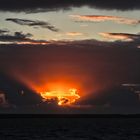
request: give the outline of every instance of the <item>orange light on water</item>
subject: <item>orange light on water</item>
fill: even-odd
[[[47,91],[41,92],[40,93],[44,101],[48,101],[53,99],[57,99],[58,105],[61,106],[70,105],[76,101],[76,100],[80,98],[80,97],[77,92],[77,89],[69,89],[68,91],[58,90]]]

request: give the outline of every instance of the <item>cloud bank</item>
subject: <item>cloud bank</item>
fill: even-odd
[[[32,35],[28,33],[26,34],[21,33],[23,32],[15,32],[14,35],[8,34],[6,34],[0,33],[0,41],[7,42],[15,42],[28,41],[31,39],[27,38],[32,36]]]
[[[14,34],[10,34],[9,32],[11,31],[6,31],[3,33],[4,32],[0,33],[0,42],[4,42],[1,44],[7,43],[5,44],[9,43],[7,44],[11,43],[14,44],[12,43],[17,44],[30,44],[35,45],[40,44],[44,45],[50,43],[48,41],[42,40],[35,40],[30,38],[33,36],[33,35],[29,33],[25,34],[21,32],[14,32]],[[2,31],[4,31],[3,29]]]
[[[62,1],[54,0],[34,0],[26,0],[22,1],[16,0],[1,0],[0,9],[0,10],[5,11],[24,11],[28,12],[39,11],[48,11],[53,10],[68,9],[72,7],[75,7],[88,6],[92,8],[96,8],[110,10],[116,9],[117,10],[129,10],[140,9],[140,1],[138,0],[113,0],[115,1],[109,0],[105,0],[107,1],[101,0],[70,0],[60,0]]]
[[[30,38],[34,36],[33,35],[29,33],[25,34],[21,32],[15,32],[14,34],[6,33],[1,33],[0,36],[0,40],[1,42],[10,43],[21,44],[25,45],[27,44],[31,46],[40,44],[50,46],[61,46],[72,47],[81,48],[85,48],[85,46],[90,49],[110,48],[137,48],[135,49],[139,48],[140,44],[140,35],[138,34],[120,33],[98,33],[105,38],[110,39],[110,41],[105,41],[93,39],[81,40],[69,40],[65,41],[61,40],[57,41],[53,40],[49,41],[45,40],[35,40],[32,38]],[[83,35],[81,33],[77,32],[69,32],[68,35],[76,37],[75,36]],[[9,32],[8,30],[7,32]]]

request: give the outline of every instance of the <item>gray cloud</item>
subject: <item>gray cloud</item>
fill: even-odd
[[[28,12],[41,11],[48,11],[53,10],[68,9],[72,7],[76,7],[87,6],[95,8],[105,9],[110,10],[114,9],[121,10],[129,10],[140,9],[140,1],[138,0],[113,0],[109,0],[103,1],[105,0],[74,0],[68,1],[70,0],[60,0],[62,1],[54,0],[34,0],[26,0],[22,1],[16,0],[1,0],[0,9],[0,10],[7,11],[24,11]]]
[[[32,36],[32,35],[28,33],[29,34],[24,34],[21,32],[15,32],[14,35],[8,34],[1,34],[0,37],[0,41],[7,42],[15,42],[28,41],[31,39],[27,38]]]
[[[0,35],[3,34],[8,33],[6,32],[10,32],[8,30],[0,29]]]
[[[7,102],[11,104],[9,105],[12,107],[11,105],[16,105],[20,106],[21,105],[23,106],[34,105],[41,102],[41,97],[35,93],[35,92],[31,90],[25,85],[16,79],[12,78],[8,75],[3,72],[0,71],[0,89],[2,90],[6,97]],[[22,94],[22,92],[24,88],[24,94]],[[1,108],[1,103],[0,106]],[[8,101],[7,99],[8,97]],[[8,86],[5,86],[6,85]]]
[[[6,34],[8,33],[4,34],[2,34],[4,33],[0,34],[0,41],[3,42],[5,42],[7,45],[7,43],[11,43],[14,44],[12,43],[19,44],[30,44],[35,45],[40,44],[44,45],[50,43],[48,41],[42,40],[36,40],[29,38],[33,36],[33,35],[29,33],[25,34],[21,32],[16,32],[13,34]],[[8,30],[7,32],[9,32]],[[1,43],[3,44],[5,43]]]
[[[21,19],[15,18],[8,18],[5,20],[10,21],[11,21],[15,23],[20,25],[24,25],[32,27],[39,27],[48,29],[54,32],[58,32],[60,30],[54,27],[54,26],[47,22],[36,20]]]

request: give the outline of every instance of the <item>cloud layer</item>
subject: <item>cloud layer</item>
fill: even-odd
[[[112,40],[110,41],[103,41],[94,39],[82,40],[64,41],[62,40],[58,41],[36,40],[35,40],[31,38],[33,35],[29,33],[25,34],[21,32],[15,32],[14,34],[8,33],[3,33],[3,31],[0,35],[0,41],[3,42],[11,43],[22,44],[20,45],[24,44],[36,45],[40,44],[50,46],[58,46],[77,47],[82,48],[86,46],[86,47],[91,49],[110,48],[126,48],[124,47],[133,48],[139,48],[140,44],[140,35],[138,34],[120,33],[100,33],[98,34],[105,38]],[[82,35],[81,33],[77,32],[70,32],[70,35],[68,32],[68,35],[73,36],[77,36]],[[7,32],[9,32],[8,30]]]
[[[114,9],[121,10],[127,10],[140,9],[140,1],[138,0],[113,0],[115,1],[109,0],[105,0],[107,1],[101,0],[75,0],[60,0],[62,1],[54,0],[34,0],[26,0],[22,1],[16,0],[1,0],[0,9],[0,10],[13,11],[26,11],[30,12],[43,10],[47,11],[51,10],[68,9],[72,7],[76,7],[87,6],[95,8],[105,9],[110,10]]]
[[[69,16],[71,17],[76,21],[83,21],[96,22],[100,22],[111,21],[121,24],[135,25],[140,24],[140,20],[135,19],[131,19],[122,17],[112,16],[98,15],[73,15]]]

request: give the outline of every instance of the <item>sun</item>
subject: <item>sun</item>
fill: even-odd
[[[54,100],[56,99],[57,101],[57,103],[59,106],[63,106],[70,105],[80,98],[80,95],[78,95],[77,89],[73,88],[69,89],[67,91],[63,90],[56,90],[48,91],[40,92],[41,97],[42,95],[43,101],[47,101]]]

